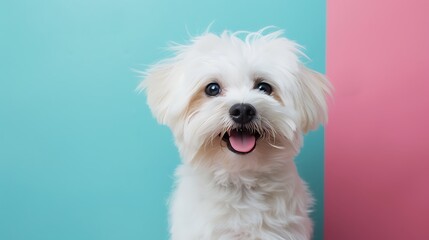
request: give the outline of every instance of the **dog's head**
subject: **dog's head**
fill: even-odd
[[[329,84],[323,76],[305,67],[300,61],[300,50],[297,44],[281,36],[281,32],[277,31],[266,35],[261,32],[245,33],[243,38],[238,37],[241,33],[224,32],[220,36],[208,33],[196,38],[188,45],[174,47],[176,55],[151,67],[147,72],[139,88],[146,90],[148,103],[153,113],[160,123],[165,124],[171,128],[176,138],[176,142],[185,161],[210,163],[212,161],[222,161],[233,158],[242,159],[258,159],[262,156],[283,149],[299,149],[301,135],[323,123],[327,117],[325,96],[329,93]]]

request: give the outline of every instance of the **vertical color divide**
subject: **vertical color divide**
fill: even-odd
[[[429,239],[429,104],[429,2],[422,0],[363,0],[359,1],[329,0],[327,6],[327,74],[335,88],[334,100],[330,107],[330,121],[326,129],[326,152],[325,239],[338,240]]]

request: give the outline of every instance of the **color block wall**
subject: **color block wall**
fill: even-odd
[[[325,239],[334,240],[354,240],[407,239],[420,240],[429,239],[429,139],[429,2],[422,0],[362,0],[358,1],[328,0],[327,51],[327,73],[336,88],[334,101],[330,109],[330,120],[326,133]]]
[[[325,68],[325,0],[310,1],[274,0],[265,1],[225,0],[196,1],[138,0],[111,1],[91,0],[24,0],[20,1],[1,1],[0,9],[0,240],[52,240],[168,239],[166,202],[172,185],[173,170],[180,161],[169,130],[155,122],[145,104],[145,97],[134,92],[139,80],[133,69],[144,70],[146,66],[168,55],[163,49],[170,40],[185,44],[189,36],[202,32],[214,21],[212,29],[217,32],[224,30],[258,30],[270,24],[286,30],[286,36],[305,46],[307,55],[313,60],[307,65],[323,73]],[[297,161],[302,176],[308,181],[318,202],[313,216],[315,222],[315,239],[323,239],[323,128],[307,136],[305,146]]]
[[[199,1],[135,0],[117,1],[85,0],[2,1],[0,10],[0,240],[71,239],[168,239],[166,202],[173,182],[172,175],[179,158],[169,131],[155,122],[145,104],[145,97],[134,92],[139,80],[133,69],[144,70],[146,66],[168,55],[164,48],[170,40],[185,44],[190,35],[201,33],[213,22],[212,31],[233,30],[257,30],[270,24],[286,30],[286,35],[303,45],[311,60],[307,65],[323,73],[325,68],[325,18],[327,18],[327,74],[335,88],[334,99],[330,107],[330,120],[325,137],[323,128],[311,133],[305,140],[305,146],[296,162],[304,179],[308,181],[317,201],[315,211],[312,216],[315,221],[315,239],[340,240],[429,239],[429,173],[429,140],[429,80],[429,3],[424,0],[329,0],[325,14],[325,0],[307,1],[278,0],[262,1]],[[324,162],[324,141],[326,137],[326,157]]]

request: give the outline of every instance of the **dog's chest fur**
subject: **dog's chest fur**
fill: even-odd
[[[311,224],[307,211],[311,204],[312,200],[305,185],[297,174],[294,164],[290,162],[281,169],[269,173],[259,174],[252,172],[234,174],[223,172],[215,172],[199,171],[187,165],[180,166],[177,171],[178,183],[175,193],[171,200],[172,240],[271,240],[290,239],[298,240],[310,238]]]

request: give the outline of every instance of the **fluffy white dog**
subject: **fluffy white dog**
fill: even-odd
[[[171,128],[183,161],[176,171],[177,185],[171,200],[170,219],[172,240],[271,240],[290,239],[299,240],[310,239],[312,234],[312,222],[308,215],[313,201],[305,183],[298,175],[294,162],[301,146],[303,134],[324,122],[327,117],[326,95],[329,94],[330,85],[322,75],[306,68],[300,60],[302,56],[299,45],[281,36],[283,32],[277,31],[266,34],[261,31],[255,33],[241,32],[225,32],[220,35],[207,33],[193,39],[189,45],[172,47],[176,56],[153,65],[147,72],[139,88],[146,91],[148,104],[157,120]]]

